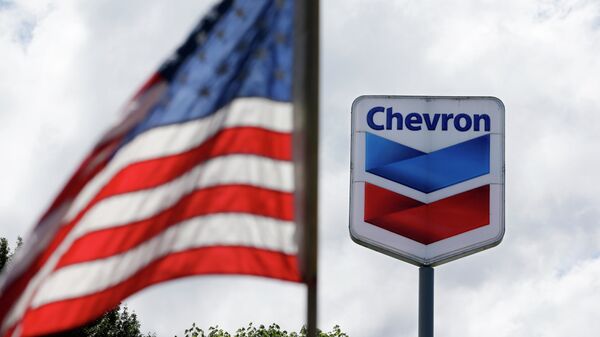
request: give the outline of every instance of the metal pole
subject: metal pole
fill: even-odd
[[[302,242],[300,247],[301,266],[305,282],[307,286],[307,337],[317,337],[317,295],[318,229],[317,221],[318,213],[318,151],[319,129],[319,0],[295,0],[294,71],[294,135],[294,151],[296,167],[296,181],[299,185],[296,192],[296,218],[301,230]]]
[[[419,269],[419,316],[418,337],[433,337],[434,335],[433,331],[434,313],[434,269],[429,266],[421,266]]]

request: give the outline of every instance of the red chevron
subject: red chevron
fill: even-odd
[[[490,188],[488,184],[429,204],[424,203],[371,184],[365,182],[365,204],[364,221],[379,227],[424,244],[430,244],[489,224],[489,202]]]

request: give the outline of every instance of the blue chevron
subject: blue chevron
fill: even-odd
[[[365,167],[366,171],[384,178],[426,193],[430,193],[443,188],[490,173],[490,135],[485,135],[429,153],[425,153],[367,132],[366,137],[366,154]]]

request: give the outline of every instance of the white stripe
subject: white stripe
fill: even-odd
[[[152,189],[117,195],[101,201],[85,214],[72,231],[70,237],[73,241],[86,234],[91,232],[145,219],[154,215],[176,204],[181,198],[194,190],[218,185],[233,184],[243,184],[286,192],[293,192],[293,162],[279,161],[267,158],[247,155],[232,155],[230,156],[218,157],[199,165],[184,175],[168,183]]]
[[[152,262],[169,254],[196,248],[214,246],[238,246],[251,247],[293,254],[297,253],[297,246],[293,239],[295,230],[294,222],[283,221],[246,214],[216,214],[191,219],[170,228],[160,235],[125,253],[104,259],[69,266],[54,272],[44,283],[36,294],[32,303],[33,308],[53,302],[93,294],[124,281]]]
[[[185,123],[166,126],[153,129],[141,134],[119,151],[103,171],[91,180],[78,195],[63,222],[70,222],[90,201],[111,178],[122,169],[135,162],[176,154],[194,148],[224,128],[246,126],[259,127],[278,132],[292,132],[293,127],[291,103],[277,102],[262,98],[238,98],[228,105],[206,118]]]

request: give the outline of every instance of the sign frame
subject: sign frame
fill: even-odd
[[[418,266],[436,266],[497,246],[503,239],[505,232],[505,106],[501,100],[492,96],[431,96],[397,95],[363,95],[358,97],[353,101],[351,111],[351,139],[350,188],[349,231],[352,240],[356,243],[384,254]],[[369,224],[362,220],[357,218],[355,201],[364,202],[364,195],[357,192],[358,186],[363,185],[368,181],[356,181],[356,176],[366,174],[364,154],[358,154],[357,146],[362,146],[361,151],[365,151],[364,139],[359,141],[357,135],[366,131],[357,130],[357,106],[362,102],[367,100],[386,102],[412,101],[435,102],[448,101],[460,105],[464,101],[466,106],[475,105],[479,102],[484,102],[488,105],[495,107],[495,111],[487,111],[493,120],[501,122],[497,129],[492,129],[486,134],[497,135],[490,145],[491,157],[501,163],[496,165],[490,160],[490,171],[494,165],[494,175],[491,171],[485,177],[490,177],[482,182],[477,182],[477,178],[473,179],[474,183],[485,184],[485,181],[496,181],[488,184],[496,190],[490,192],[490,224],[481,227],[493,227],[486,232],[487,237],[459,248],[430,257],[425,257],[391,245],[362,234],[356,229]],[[493,215],[492,204],[499,203],[499,209]],[[358,157],[360,157],[362,168],[357,171]],[[470,230],[457,236],[474,231]],[[389,231],[390,235],[399,235]],[[460,112],[447,110],[443,112]],[[380,232],[386,229],[375,229]],[[452,236],[441,241],[452,239]],[[411,239],[404,237],[407,241],[411,241]],[[426,113],[435,111],[421,111]],[[381,178],[372,176],[376,180]],[[492,117],[491,114],[499,114]],[[446,189],[452,189],[452,185]],[[402,111],[408,113],[413,111]]]

